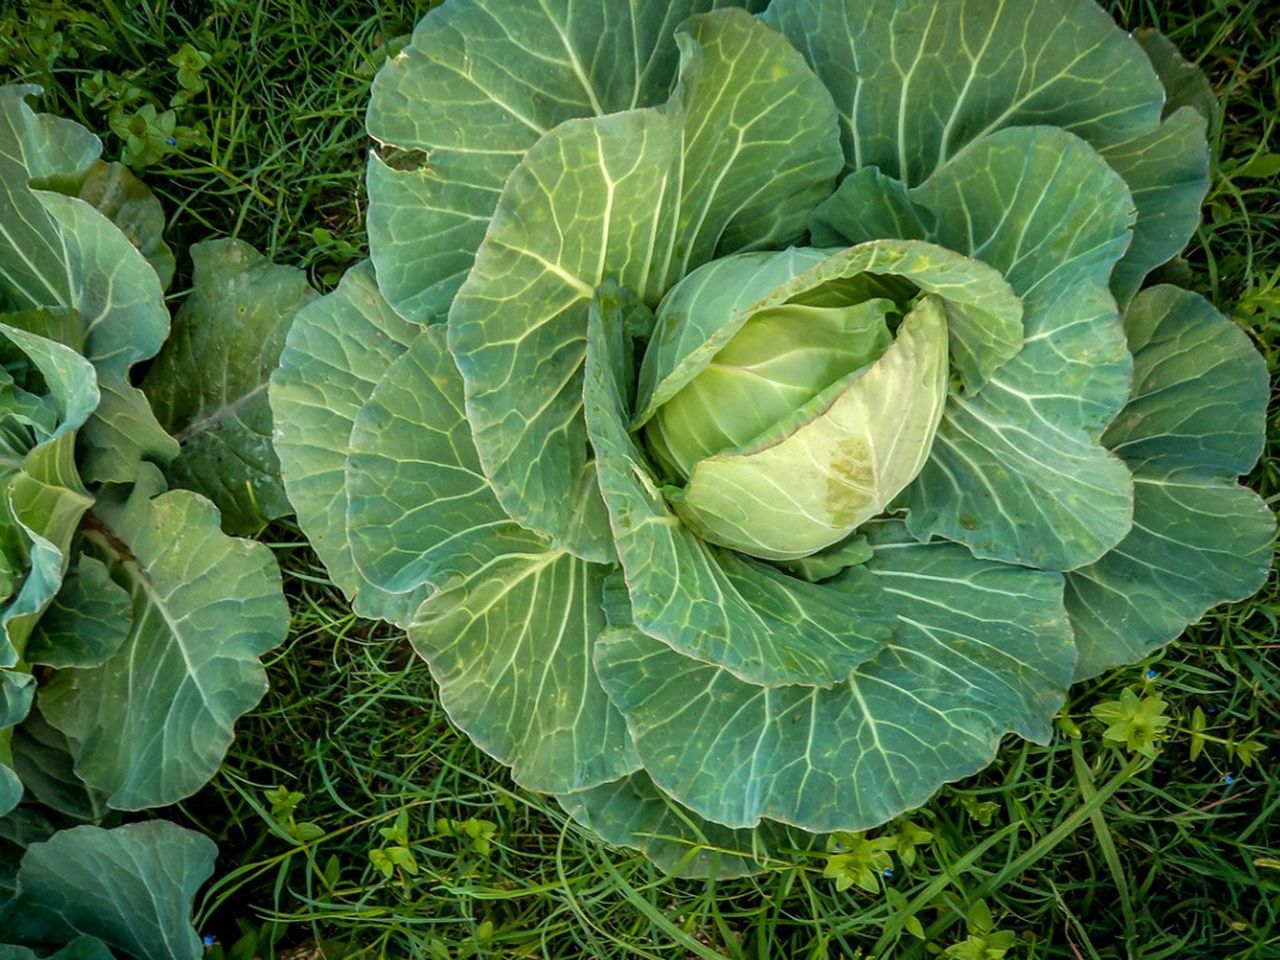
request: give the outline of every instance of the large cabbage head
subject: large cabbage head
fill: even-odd
[[[1150,653],[1217,602],[1253,593],[1266,575],[1274,522],[1262,500],[1236,483],[1260,455],[1267,375],[1247,336],[1198,295],[1147,280],[1194,232],[1207,183],[1209,87],[1161,36],[1125,34],[1093,3],[1061,0],[791,0],[720,2],[446,0],[378,74],[368,112],[370,260],[297,318],[271,391],[286,489],[315,548],[358,612],[405,625],[453,720],[529,789],[554,793],[577,821],[678,871],[737,870],[818,833],[876,826],[988,763],[1005,733],[1044,742],[1071,682]]]

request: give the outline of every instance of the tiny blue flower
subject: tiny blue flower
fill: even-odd
[[[883,875],[887,878],[892,878],[894,874],[893,869],[889,868],[883,869]]]
[[[1213,714],[1217,712],[1216,706],[1209,706],[1206,711],[1208,714]]]
[[[165,143],[171,147],[176,146],[176,140],[172,137],[167,137]]]
[[[1153,669],[1149,669],[1146,673],[1146,679],[1150,681],[1156,679],[1158,675],[1157,671]]]
[[[1235,776],[1228,774],[1223,777],[1224,784],[1228,785],[1232,785],[1235,781]]]
[[[207,948],[210,948],[216,944],[216,937],[211,934],[205,934],[202,938],[203,945]]]

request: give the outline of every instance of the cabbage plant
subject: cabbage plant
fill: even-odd
[[[0,956],[198,958],[204,950],[189,921],[196,890],[212,873],[216,848],[207,837],[162,819],[126,822],[132,813],[184,800],[213,777],[232,740],[234,722],[267,692],[261,656],[284,640],[289,620],[279,572],[268,546],[224,534],[216,505],[189,489],[167,489],[172,465],[201,463],[209,487],[237,487],[241,464],[222,470],[197,441],[222,428],[231,404],[204,403],[199,419],[186,414],[212,397],[207,380],[226,387],[248,376],[229,324],[216,328],[221,351],[204,350],[205,376],[187,374],[189,344],[211,336],[199,304],[209,291],[200,271],[224,245],[196,249],[196,292],[176,318],[180,335],[162,350],[171,327],[163,289],[173,273],[173,257],[160,236],[165,219],[156,198],[122,166],[101,162],[99,138],[71,121],[34,112],[27,103],[37,87],[0,86]],[[235,272],[269,303],[261,271]],[[149,361],[145,393],[134,381]]]
[[[1214,604],[1254,593],[1268,570],[1274,519],[1259,497],[1236,482],[1259,458],[1267,384],[1264,364],[1245,334],[1197,294],[1151,279],[1196,230],[1210,170],[1205,126],[1215,106],[1206,80],[1159,34],[1125,34],[1093,3],[1056,0],[775,0],[771,3],[446,0],[376,76],[367,115],[370,259],[297,316],[270,389],[285,488],[318,554],[360,614],[401,624],[430,668],[452,720],[528,789],[553,793],[577,821],[677,872],[740,871],[825,832],[878,826],[988,763],[1006,733],[1045,743],[1070,683],[1153,652]]]

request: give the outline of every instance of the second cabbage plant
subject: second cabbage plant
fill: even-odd
[[[1211,90],[1162,36],[1125,34],[1092,2],[960,0],[775,0],[770,4],[447,0],[377,76],[368,113],[370,260],[297,315],[270,392],[287,495],[318,552],[359,613],[401,624],[432,671],[452,719],[528,788],[555,794],[576,820],[678,872],[737,871],[821,833],[875,827],[987,764],[1005,733],[1044,742],[1071,683],[1155,650],[1214,604],[1256,591],[1269,565],[1273,515],[1238,479],[1261,453],[1266,368],[1244,333],[1195,293],[1147,279],[1193,235],[1208,182]]]

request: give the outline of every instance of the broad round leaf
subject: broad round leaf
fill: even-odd
[[[1080,653],[1077,677],[1090,677],[1109,667],[1138,660],[1177,635],[1217,602],[1246,598],[1262,586],[1270,568],[1276,520],[1260,496],[1236,483],[1237,475],[1249,472],[1261,453],[1269,385],[1265,364],[1244,333],[1198,295],[1166,285],[1146,290],[1133,301],[1124,320],[1135,361],[1134,387],[1128,403],[1104,436],[1104,443],[1132,467],[1135,486],[1134,528],[1116,548],[1096,562],[1068,574],[1066,600]]]
[[[231,741],[234,720],[257,704],[266,690],[265,674],[258,658],[284,640],[289,620],[277,567],[266,545],[226,537],[220,530],[218,512],[207,500],[187,491],[165,492],[157,468],[147,467],[127,494],[113,489],[99,497],[83,533],[87,545],[107,566],[114,581],[131,595],[132,621],[128,636],[114,654],[98,666],[59,670],[40,690],[40,707],[45,717],[75,743],[77,774],[87,783],[108,793],[111,807],[129,810],[172,803],[195,792],[215,773]],[[146,697],[129,696],[133,690],[148,690]]]
[[[142,960],[198,960],[204,949],[190,921],[198,888],[212,875],[216,853],[214,842],[195,832],[161,820],[124,825],[110,830],[87,825],[60,831],[47,841],[31,844],[22,860],[18,876],[19,894],[16,902],[0,915],[7,931],[23,942],[65,942],[81,934],[98,938],[122,954]]]
[[[634,628],[615,628],[597,645],[596,664],[606,690],[625,718],[645,769],[662,790],[703,817],[736,828],[754,827],[763,817],[818,832],[867,829],[922,803],[943,784],[985,767],[1006,731],[1045,743],[1051,734],[1051,718],[1062,703],[1076,659],[1062,600],[1062,576],[976,559],[956,544],[914,544],[898,524],[876,530],[876,556],[868,565],[899,619],[898,630],[875,656],[856,667],[843,681],[827,689],[810,686],[765,687],[745,682],[721,667],[685,657]]]

